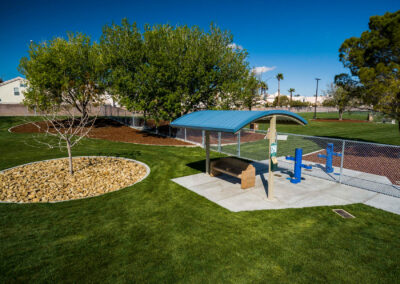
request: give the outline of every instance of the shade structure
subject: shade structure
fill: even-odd
[[[257,121],[260,122],[268,121],[271,117],[275,116],[278,121],[292,122],[297,124],[306,125],[307,121],[295,113],[283,110],[253,111],[221,110],[206,110],[202,111],[198,111],[187,114],[175,120],[170,124],[172,127],[189,128],[205,130],[210,131],[214,131],[235,133],[250,123]]]
[[[276,164],[276,162],[271,162],[276,157],[272,155],[272,146],[276,147],[276,125],[277,121],[291,122],[297,124],[306,125],[307,121],[298,115],[288,111],[280,110],[258,111],[244,111],[228,110],[224,111],[220,110],[204,110],[187,114],[175,120],[170,124],[172,127],[197,129],[204,130],[205,134],[206,166],[206,173],[210,174],[210,131],[237,133],[238,131],[238,145],[240,145],[240,130],[247,125],[253,122],[270,122],[270,127],[266,137],[269,141],[269,146],[268,150],[270,159],[269,160],[268,193],[268,199],[273,199],[274,183],[273,173],[271,168],[273,163]]]

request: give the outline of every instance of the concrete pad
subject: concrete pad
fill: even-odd
[[[201,174],[196,174],[179,178],[173,179],[173,181],[178,180],[179,180],[179,184],[185,187],[190,187],[192,186],[210,182],[214,182],[215,180],[214,178],[210,176],[203,173],[199,173]]]
[[[339,184],[336,184],[329,188],[328,191],[331,195],[351,201],[353,203],[358,203],[362,202],[363,203],[369,200],[378,194],[378,193],[353,187]]]
[[[372,198],[364,203],[364,204],[380,209],[400,215],[400,198],[393,197],[381,194],[378,194]]]
[[[313,176],[305,175],[301,183],[297,184],[293,184],[287,179],[289,175],[282,172],[274,172],[275,187],[273,200],[267,199],[268,187],[268,174],[257,174],[254,188],[243,190],[240,186],[240,180],[226,175],[222,175],[217,177],[211,177],[204,173],[173,179],[173,181],[233,212],[259,210],[311,207],[316,206],[324,206],[343,205],[355,203],[362,203],[376,207],[393,213],[400,214],[400,198],[392,197],[327,180],[318,178]]]
[[[261,210],[270,209],[280,209],[283,205],[277,200],[267,201],[262,199],[258,196],[251,193],[252,192],[247,192],[239,195],[236,195],[224,200],[221,200],[218,204],[223,207],[229,210],[234,212],[245,211]]]

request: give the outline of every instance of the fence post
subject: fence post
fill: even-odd
[[[240,129],[239,132],[237,134],[237,156],[240,157]]]
[[[339,183],[342,183],[343,166],[344,157],[345,143],[347,141],[343,140],[342,145],[341,158],[340,173],[339,179]]]
[[[218,152],[221,152],[221,132],[218,132]]]
[[[187,131],[186,130],[188,129],[184,128],[184,140],[187,141]]]

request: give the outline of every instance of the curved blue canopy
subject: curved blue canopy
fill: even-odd
[[[256,121],[269,120],[273,116],[277,116],[277,120],[287,120],[295,122],[302,125],[306,125],[307,121],[298,115],[288,111],[280,110],[258,111],[244,111],[228,110],[224,111],[220,110],[206,110],[202,111],[198,111],[187,114],[175,120],[171,124],[171,126],[175,127],[199,129],[213,131],[228,132],[235,133],[250,123]]]

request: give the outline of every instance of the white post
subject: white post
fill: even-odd
[[[187,138],[187,132],[185,127],[184,129],[184,139],[186,142]]]

